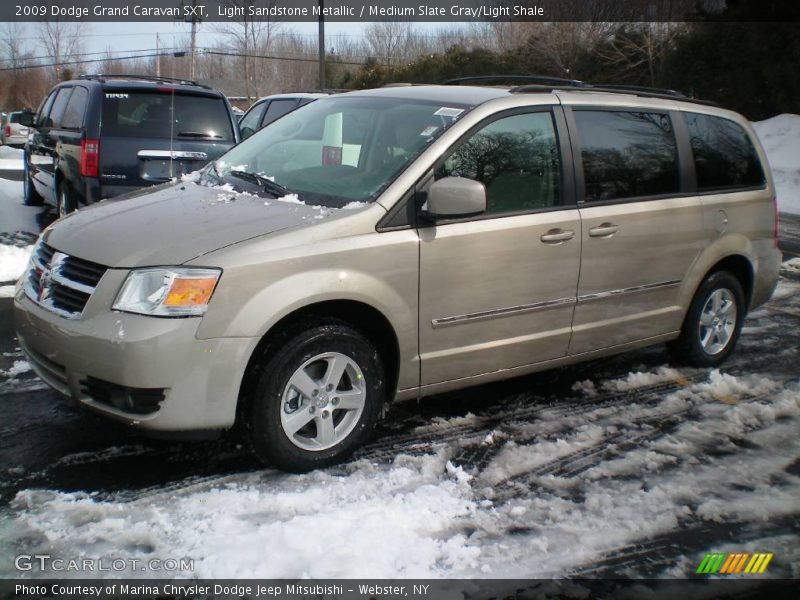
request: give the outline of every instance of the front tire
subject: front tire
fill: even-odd
[[[700,286],[689,308],[679,338],[669,345],[669,349],[674,359],[679,363],[699,367],[715,367],[724,362],[734,349],[740,333],[746,312],[746,304],[743,290],[740,282],[731,272],[719,271],[710,275]]]
[[[303,472],[337,463],[348,457],[369,437],[380,415],[386,396],[384,370],[380,355],[372,342],[348,324],[331,320],[306,324],[307,328],[284,336],[268,355],[264,363],[255,367],[253,388],[247,401],[244,424],[255,452],[261,459],[286,471]]]

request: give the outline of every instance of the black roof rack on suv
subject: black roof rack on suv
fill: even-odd
[[[641,97],[678,100],[711,106],[719,106],[715,102],[693,98],[676,90],[641,86],[610,84],[594,84],[573,80],[572,84],[546,85],[538,84],[517,86],[510,89],[509,93],[529,93],[559,91],[579,91],[613,93],[631,94]]]
[[[489,82],[513,82],[546,85],[558,85],[580,87],[589,85],[581,81],[550,76],[528,75],[493,75],[491,76],[473,76],[450,79],[443,82],[444,85],[479,84]]]
[[[120,79],[139,80],[148,82],[163,83],[167,83],[200,87],[206,89],[213,89],[210,86],[186,79],[157,76],[130,74],[95,74],[91,75],[81,75],[78,79],[86,79],[104,81],[111,79]]]

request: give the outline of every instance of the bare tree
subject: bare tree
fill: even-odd
[[[46,21],[38,24],[39,32],[39,41],[47,56],[43,60],[43,64],[53,64],[51,74],[55,82],[60,80],[64,69],[64,63],[77,59],[81,54],[83,46],[81,36],[86,33],[87,24],[76,22],[54,21]]]
[[[370,56],[374,57],[380,63],[391,67],[406,63],[412,57],[419,55],[420,38],[415,33],[411,23],[396,21],[381,21],[369,23],[364,31],[365,37],[365,44]]]
[[[238,21],[217,25],[217,31],[227,35],[232,41],[232,46],[240,55],[240,77],[245,80],[246,94],[251,98],[256,98],[260,96],[268,83],[266,80],[271,70],[268,60],[257,58],[257,56],[269,54],[274,36],[282,28],[279,22],[269,19],[260,19],[249,16],[249,7],[256,5],[256,0],[224,0],[225,5],[239,10],[238,14],[242,14]],[[270,0],[265,3],[258,2],[259,7],[269,7],[274,3]]]

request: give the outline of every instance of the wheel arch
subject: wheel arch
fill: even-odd
[[[240,388],[237,405],[237,420],[245,407],[247,394],[251,390],[255,379],[253,375],[258,365],[263,363],[270,355],[279,349],[278,344],[285,335],[298,327],[300,323],[315,319],[332,319],[344,322],[361,332],[375,345],[384,365],[386,381],[387,400],[393,398],[398,386],[400,367],[400,349],[398,336],[388,318],[379,310],[369,304],[357,300],[339,299],[319,301],[300,307],[285,315],[267,330],[256,345],[247,363]]]

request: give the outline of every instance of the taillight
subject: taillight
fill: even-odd
[[[6,137],[10,137],[12,135],[11,133],[11,129],[10,125],[6,125],[4,129],[4,134]]]
[[[777,196],[773,197],[774,220],[773,231],[773,235],[774,247],[778,249],[779,241],[779,211],[778,207]]]
[[[81,176],[90,177],[99,177],[99,153],[100,141],[95,139],[84,139],[81,143],[80,166],[80,172]]]

